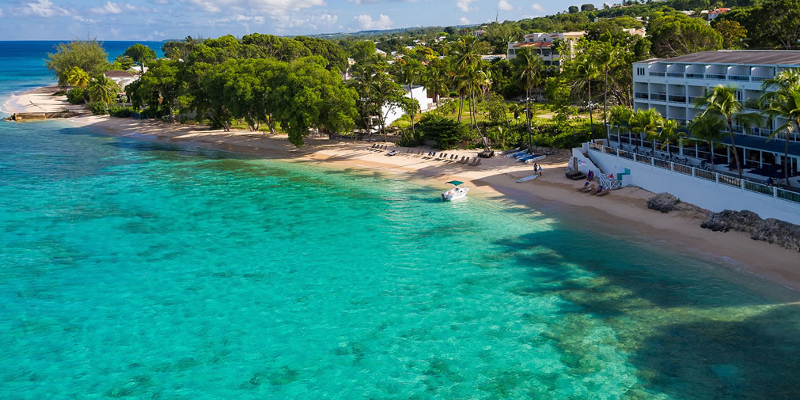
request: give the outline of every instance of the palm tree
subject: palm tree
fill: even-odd
[[[627,125],[629,123],[631,115],[633,114],[633,110],[625,106],[621,105],[616,105],[618,106],[611,107],[609,114],[609,130],[617,126],[618,136],[619,138],[619,131],[623,124]],[[621,138],[618,139],[621,145]]]
[[[657,110],[653,109],[639,109],[632,113],[628,121],[631,131],[639,133],[643,137],[651,137],[655,136],[663,118]]]
[[[764,110],[770,119],[781,118],[785,119],[787,122],[773,130],[767,140],[768,141],[776,137],[780,132],[785,131],[785,142],[783,162],[783,168],[784,174],[787,184],[791,185],[789,178],[788,152],[789,148],[789,136],[791,132],[800,133],[800,69],[784,70],[773,78],[765,81],[762,85],[762,89],[765,91],[772,88],[778,89],[773,92],[767,92],[761,97],[760,101]]]
[[[526,120],[529,138],[529,146],[532,146],[532,130],[531,126],[532,114],[530,106],[531,91],[535,87],[539,86],[542,80],[542,76],[544,69],[544,64],[541,56],[532,52],[530,49],[524,49],[518,53],[512,61],[522,85],[526,91]]]
[[[74,66],[68,73],[67,78],[67,82],[71,85],[79,88],[84,89],[91,83],[91,79],[88,73],[87,74],[84,70],[77,66]]]
[[[709,147],[711,154],[711,163],[712,171],[715,170],[714,158],[715,160],[714,149],[715,145],[721,141],[724,135],[722,132],[725,127],[725,124],[723,120],[719,118],[711,116],[705,116],[697,115],[694,119],[689,127],[689,131],[692,137],[695,141],[704,143]]]
[[[662,144],[661,148],[666,147],[669,156],[671,157],[671,149],[670,145],[674,143],[679,143],[681,139],[687,136],[684,131],[680,131],[676,120],[662,120],[661,129],[657,136],[658,139]]]
[[[100,75],[92,80],[91,86],[89,88],[89,96],[92,101],[101,102],[106,105],[106,111],[111,102],[115,100],[119,89],[116,83],[112,80],[102,75]]]
[[[455,44],[452,51],[454,59],[454,69],[456,72],[454,78],[454,82],[459,89],[460,99],[460,103],[458,120],[460,123],[461,114],[463,107],[463,101],[464,95],[469,96],[472,89],[470,80],[468,75],[479,66],[481,59],[478,47],[479,41],[477,37],[468,36],[460,38]]]
[[[448,91],[448,77],[447,64],[437,59],[430,62],[426,72],[423,76],[423,83],[427,91],[432,94],[434,102],[438,105],[440,96]]]
[[[598,68],[598,64],[590,54],[582,54],[580,58],[578,58],[575,68],[575,76],[576,78],[585,80],[587,84],[588,96],[587,105],[589,109],[591,132],[592,138],[594,135],[594,129],[593,120],[591,86],[593,80],[599,79],[600,75],[600,71]],[[576,84],[580,82],[580,80],[576,80]]]
[[[739,177],[743,179],[743,170],[735,142],[735,133],[733,129],[733,122],[737,122],[738,125],[747,126],[758,124],[761,118],[758,114],[742,112],[744,105],[737,99],[735,87],[725,86],[720,85],[698,97],[693,100],[693,104],[695,108],[704,110],[701,114],[704,117],[708,115],[717,117],[723,120],[727,125]]]
[[[604,78],[603,112],[604,124],[606,128],[608,142],[610,142],[610,127],[608,126],[607,113],[608,76],[611,68],[615,60],[616,49],[608,42],[599,42],[601,43],[597,48],[595,58],[598,68],[603,72]]]

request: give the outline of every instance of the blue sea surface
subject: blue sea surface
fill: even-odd
[[[385,176],[369,171],[247,157],[199,148],[104,136],[51,121],[25,124],[0,123],[0,399],[124,398],[136,399],[800,399],[800,294],[593,221],[583,221],[556,207],[526,208],[477,196],[449,204],[437,200],[441,187],[421,186],[405,175]]]

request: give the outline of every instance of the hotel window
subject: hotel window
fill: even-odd
[[[645,68],[637,68],[637,75],[641,76],[645,75]]]

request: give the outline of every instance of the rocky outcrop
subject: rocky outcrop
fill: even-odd
[[[647,202],[647,207],[654,210],[659,211],[663,213],[667,213],[674,210],[679,201],[675,196],[668,193],[661,193],[651,198]]]
[[[752,234],[757,224],[763,220],[755,213],[750,211],[737,211],[725,210],[719,213],[712,213],[701,225],[701,227],[715,231],[719,231],[726,232],[730,230],[749,233]]]
[[[738,211],[724,210],[723,212],[711,214],[701,225],[701,227],[715,231],[719,231],[726,232],[730,230],[749,233],[752,239],[766,241],[770,243],[776,244],[788,249],[800,252],[800,226],[786,222],[770,218],[765,220],[760,218],[758,215],[750,211]]]
[[[671,194],[667,193],[660,193],[651,198],[647,202],[647,208],[666,213],[673,211],[706,211],[690,204],[681,202],[678,198]]]

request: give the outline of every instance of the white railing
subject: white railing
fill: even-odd
[[[589,143],[589,150],[631,160],[656,168],[664,169],[674,173],[691,176],[700,179],[713,182],[720,185],[740,188],[741,190],[775,198],[797,204],[800,204],[800,193],[736,177],[716,172],[707,171],[693,166],[685,165],[647,156],[641,155],[623,150],[594,143]]]

